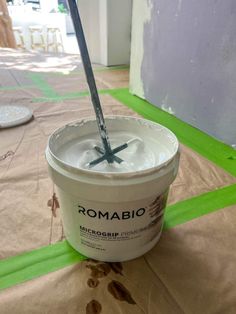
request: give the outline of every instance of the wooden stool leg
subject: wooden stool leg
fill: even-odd
[[[0,0],[0,12],[2,12],[2,14],[0,16],[0,46],[3,47],[13,48],[16,49],[16,43],[12,28],[12,23],[11,19],[9,15],[8,9],[6,1],[2,0]]]

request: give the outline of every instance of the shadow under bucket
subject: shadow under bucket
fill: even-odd
[[[88,166],[89,162],[96,157],[97,152],[93,149],[95,145],[100,144],[96,120],[86,120],[68,124],[54,132],[49,138],[46,155],[50,175],[57,188],[65,234],[68,241],[76,250],[88,257],[102,261],[115,262],[129,260],[142,255],[151,249],[160,238],[163,224],[164,211],[170,185],[174,180],[177,174],[179,163],[179,144],[175,135],[165,127],[147,120],[122,116],[106,117],[106,124],[109,131],[111,145],[115,146],[125,142],[130,142],[127,148],[116,155],[124,160],[121,164],[115,163],[108,165],[106,160],[92,168]]]

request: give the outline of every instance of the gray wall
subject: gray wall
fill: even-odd
[[[141,95],[138,88],[132,87],[132,92],[145,98],[151,103],[172,113],[183,120],[217,138],[231,145],[236,143],[236,0],[139,0],[139,2],[146,2],[150,10],[150,19],[142,24],[144,28],[142,42],[144,52],[142,58],[140,79],[143,86],[143,95]],[[131,69],[131,84],[136,72]],[[139,9],[134,7],[133,18]],[[136,29],[132,29],[133,35]]]

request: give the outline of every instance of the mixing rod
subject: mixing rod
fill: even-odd
[[[120,163],[124,160],[114,155],[117,153],[128,147],[127,143],[122,144],[114,149],[112,149],[110,144],[103,114],[98,94],[93,72],[89,56],[84,34],[80,17],[77,5],[75,0],[68,0],[68,2],[72,19],[81,56],[85,72],[87,81],[89,88],[92,102],[94,110],[96,115],[96,119],[100,136],[103,144],[103,149],[97,146],[95,147],[96,151],[102,155],[102,156],[90,162],[88,166],[94,166],[99,163],[105,160],[109,163],[118,162],[116,163]]]

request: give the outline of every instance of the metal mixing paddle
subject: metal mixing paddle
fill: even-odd
[[[93,72],[89,56],[84,34],[80,17],[77,5],[75,0],[68,0],[71,15],[75,31],[77,40],[79,47],[84,68],[88,85],[90,90],[91,98],[96,116],[97,123],[99,131],[103,146],[103,148],[96,146],[94,148],[101,156],[94,160],[89,163],[89,166],[94,166],[101,162],[105,160],[109,163],[118,162],[116,163],[121,163],[123,160],[117,156],[114,155],[119,152],[128,147],[127,142],[113,149],[111,147],[109,140],[104,118],[98,94]]]

